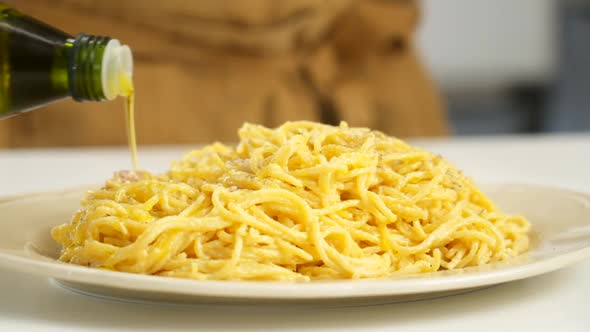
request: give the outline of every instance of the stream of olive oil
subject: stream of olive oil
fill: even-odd
[[[120,80],[121,90],[123,94],[126,98],[125,103],[125,112],[127,131],[127,135],[129,150],[131,154],[131,158],[133,170],[137,171],[138,169],[137,146],[136,142],[135,121],[134,111],[135,101],[135,95],[133,82],[131,77],[127,74],[122,74]]]

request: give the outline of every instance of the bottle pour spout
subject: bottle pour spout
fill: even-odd
[[[111,39],[106,46],[103,57],[101,77],[102,79],[102,87],[105,98],[109,100],[115,99],[118,96],[128,96],[130,92],[129,88],[125,82],[132,80],[133,72],[133,58],[131,49],[127,45],[123,45],[116,39]]]

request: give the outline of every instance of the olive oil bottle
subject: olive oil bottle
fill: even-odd
[[[137,170],[137,154],[134,119],[134,109],[133,64],[132,53],[129,47],[121,44],[118,40],[107,37],[83,34],[72,36],[33,18],[25,15],[0,2],[0,119],[26,112],[55,101],[66,98],[72,98],[78,102],[111,100],[119,96],[127,97],[126,110],[127,133],[133,168]]]
[[[127,96],[134,90],[129,88],[132,75],[133,63],[131,49],[114,38],[84,34],[72,36],[17,11],[0,2],[0,119],[21,113],[64,98],[72,98],[78,102],[111,100],[119,96]]]

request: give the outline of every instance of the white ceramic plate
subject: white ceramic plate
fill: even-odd
[[[523,185],[489,185],[485,190],[498,205],[507,212],[523,214],[533,223],[533,246],[529,253],[507,262],[472,268],[396,278],[347,281],[327,281],[303,283],[219,281],[198,281],[106,271],[67,264],[56,261],[59,251],[58,245],[54,243],[49,234],[51,227],[69,220],[73,212],[77,210],[84,190],[80,189],[0,199],[0,265],[52,278],[65,287],[78,292],[111,298],[172,302],[177,303],[295,303],[341,305],[355,305],[413,300],[443,296],[543,274],[590,257],[590,196],[552,188]]]

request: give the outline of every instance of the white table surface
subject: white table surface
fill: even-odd
[[[61,288],[46,278],[0,269],[0,331],[112,331],[117,330],[140,331],[275,331],[447,331],[590,331],[590,260],[560,271],[471,293],[433,300],[356,308],[296,309],[205,306],[178,306],[114,302],[76,294]],[[552,185],[590,193],[590,134],[555,136],[483,138],[465,138],[440,141],[419,141],[420,145],[442,154],[481,182],[513,182]],[[115,170],[129,167],[129,157],[125,149],[93,149],[89,150],[32,150],[0,151],[0,196],[35,191],[44,191],[101,182]],[[140,162],[143,167],[152,170],[165,170],[170,160],[179,158],[189,147],[154,147],[140,149]]]

